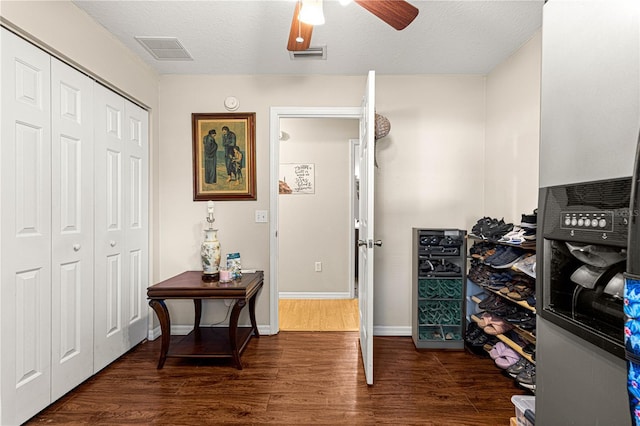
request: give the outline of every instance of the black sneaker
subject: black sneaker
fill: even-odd
[[[485,232],[482,236],[491,241],[496,241],[509,232],[513,230],[513,224],[509,223],[505,223],[503,219],[493,222]]]
[[[536,379],[535,364],[529,363],[515,378],[519,385],[526,388],[531,390],[535,390],[536,386]]]
[[[526,368],[530,363],[526,358],[522,357],[517,361],[517,362],[506,369],[506,371],[510,376],[514,378],[518,376],[518,374],[525,370]]]
[[[423,236],[425,237],[421,237],[420,242],[421,245],[425,246],[438,245],[439,242],[441,238],[437,236]]]
[[[446,236],[439,241],[439,245],[441,246],[448,247],[458,247],[462,245],[462,240],[455,238],[450,237],[452,236]]]
[[[521,227],[526,228],[536,228],[537,226],[537,209],[534,209],[533,214],[527,215],[529,214],[522,214],[521,219]]]

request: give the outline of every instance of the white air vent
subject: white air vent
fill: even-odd
[[[299,51],[289,51],[291,60],[306,59],[311,59],[326,60],[327,54],[327,50],[326,45],[322,45],[324,46],[311,47],[305,50]]]
[[[171,61],[177,61],[194,60],[191,56],[184,48],[177,38],[173,37],[134,37],[156,60]]]

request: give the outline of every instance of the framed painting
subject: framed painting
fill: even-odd
[[[249,200],[256,200],[255,113],[193,113],[192,117],[194,201]]]

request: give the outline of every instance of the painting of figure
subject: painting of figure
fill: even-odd
[[[255,113],[237,113],[203,114],[193,113],[192,118],[194,200],[256,200],[255,154]]]

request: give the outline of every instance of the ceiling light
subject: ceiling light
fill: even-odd
[[[339,2],[342,6],[346,6],[352,2],[352,0],[339,0]]]
[[[323,25],[325,22],[323,11],[323,7],[322,0],[302,0],[302,7],[299,16],[299,20],[307,24],[314,25]]]

